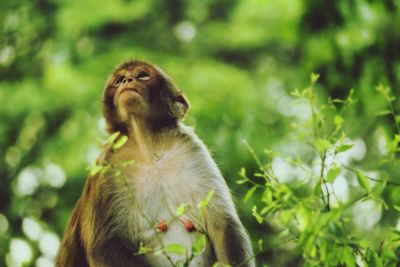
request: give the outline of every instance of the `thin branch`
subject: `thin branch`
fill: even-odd
[[[320,179],[324,186],[325,187],[327,200],[326,199],[326,203],[325,200],[324,200],[326,207],[329,212],[330,208],[330,193],[326,182],[324,176],[325,167],[326,153],[328,152],[324,151],[322,156],[321,157],[321,164]]]
[[[383,180],[370,177],[365,175],[366,178],[372,181],[381,183],[385,182],[388,184],[386,185],[396,186],[400,186],[400,183],[395,182],[391,181]],[[354,173],[360,172],[358,170],[346,165],[343,165],[344,168]]]

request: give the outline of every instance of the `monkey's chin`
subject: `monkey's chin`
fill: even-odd
[[[118,104],[116,105],[121,107],[124,109],[129,109],[127,110],[135,109],[139,106],[140,106],[144,104],[144,100],[141,95],[134,91],[132,91],[128,90],[130,91],[125,91],[119,95],[119,96],[117,100]]]
[[[137,116],[141,117],[143,116],[145,112],[146,106],[143,100],[139,95],[135,96],[131,96],[129,97],[125,96],[121,96],[119,100],[118,111],[121,121],[129,122],[132,116],[137,117]]]
[[[125,90],[121,92],[119,96],[119,100],[123,102],[128,102],[135,99],[142,98],[142,96],[137,91],[133,90]]]

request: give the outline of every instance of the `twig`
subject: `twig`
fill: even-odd
[[[386,185],[396,186],[400,186],[400,183],[395,182],[391,181],[387,181],[383,180],[370,177],[365,175],[366,178],[372,181],[381,183],[385,182],[388,184]],[[345,165],[343,165],[344,168],[354,173],[360,172],[359,171],[349,166]]]

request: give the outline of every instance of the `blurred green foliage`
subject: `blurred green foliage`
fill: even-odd
[[[346,99],[352,87],[354,103],[333,122],[347,132],[348,142],[353,144],[342,161],[351,170],[362,170],[361,176],[351,171],[342,171],[341,183],[337,187],[344,201],[354,199],[365,179],[372,178],[387,182],[380,198],[386,205],[378,201],[360,202],[350,208],[349,217],[355,217],[350,231],[365,236],[374,247],[367,256],[371,266],[379,266],[383,245],[393,229],[400,230],[399,212],[400,198],[398,153],[399,149],[399,100],[389,98],[399,95],[400,77],[400,0],[204,0],[138,1],[16,0],[0,2],[0,266],[20,266],[25,259],[25,266],[51,266],[67,219],[80,193],[89,169],[98,154],[101,141],[106,138],[100,107],[101,93],[106,80],[115,66],[125,60],[138,58],[152,61],[167,71],[186,94],[193,105],[185,122],[195,127],[198,134],[209,146],[234,194],[243,220],[249,230],[256,252],[261,242],[269,246],[256,256],[260,266],[299,266],[311,263],[313,249],[282,242],[274,224],[263,221],[260,225],[258,211],[252,208],[261,197],[257,191],[243,200],[251,185],[247,183],[235,184],[242,166],[250,173],[257,172],[258,166],[243,140],[247,141],[257,156],[266,148],[274,150],[274,157],[267,156],[280,182],[298,197],[310,194],[310,186],[297,187],[301,178],[296,170],[296,157],[301,158],[301,166],[313,167],[316,160],[314,150],[302,135],[307,135],[306,129],[301,129],[311,117],[309,102],[294,104],[293,89],[307,87],[311,71],[321,75],[314,89],[315,102],[327,103],[329,99]],[[322,141],[318,143],[320,152],[332,145]],[[339,171],[335,171],[329,177],[333,184]],[[310,209],[304,209],[304,217],[311,218]],[[399,257],[398,248],[392,250],[394,257]],[[344,264],[351,265],[353,258],[345,256],[350,260]],[[345,249],[343,256],[351,253]]]

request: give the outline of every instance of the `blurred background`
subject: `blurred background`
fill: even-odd
[[[307,156],[307,146],[296,139],[292,124],[310,118],[310,110],[304,105],[293,105],[290,91],[308,86],[311,71],[321,74],[316,91],[320,99],[347,97],[352,87],[357,106],[346,115],[346,131],[356,146],[348,152],[348,162],[363,168],[373,177],[387,177],[400,183],[399,168],[395,157],[391,165],[379,163],[379,159],[388,155],[387,147],[396,129],[391,116],[375,116],[379,111],[387,109],[386,101],[374,89],[380,83],[390,87],[393,95],[399,95],[400,71],[400,0],[186,0],[110,1],[88,0],[7,0],[0,3],[0,266],[52,266],[66,222],[80,194],[90,167],[94,165],[101,143],[106,137],[100,104],[102,90],[108,76],[119,63],[131,59],[144,59],[155,63],[171,75],[190,100],[192,107],[185,122],[195,128],[197,133],[209,147],[231,188],[243,221],[253,240],[274,234],[268,224],[259,225],[250,213],[251,203],[244,204],[243,197],[248,187],[236,184],[240,167],[246,167],[250,171],[258,168],[242,140],[246,140],[259,154],[267,147],[277,152],[273,165],[279,178],[288,185],[295,177],[290,165],[284,159],[289,156]],[[359,230],[369,232],[378,227],[400,227],[398,211],[391,209],[384,211],[369,203],[357,208]],[[296,250],[275,249],[259,255],[258,261],[273,266],[296,266],[288,263],[302,257]],[[396,205],[400,205],[400,187],[391,187],[384,191],[384,198]],[[351,193],[344,183],[343,195]],[[394,108],[400,111],[399,101],[394,101]]]

